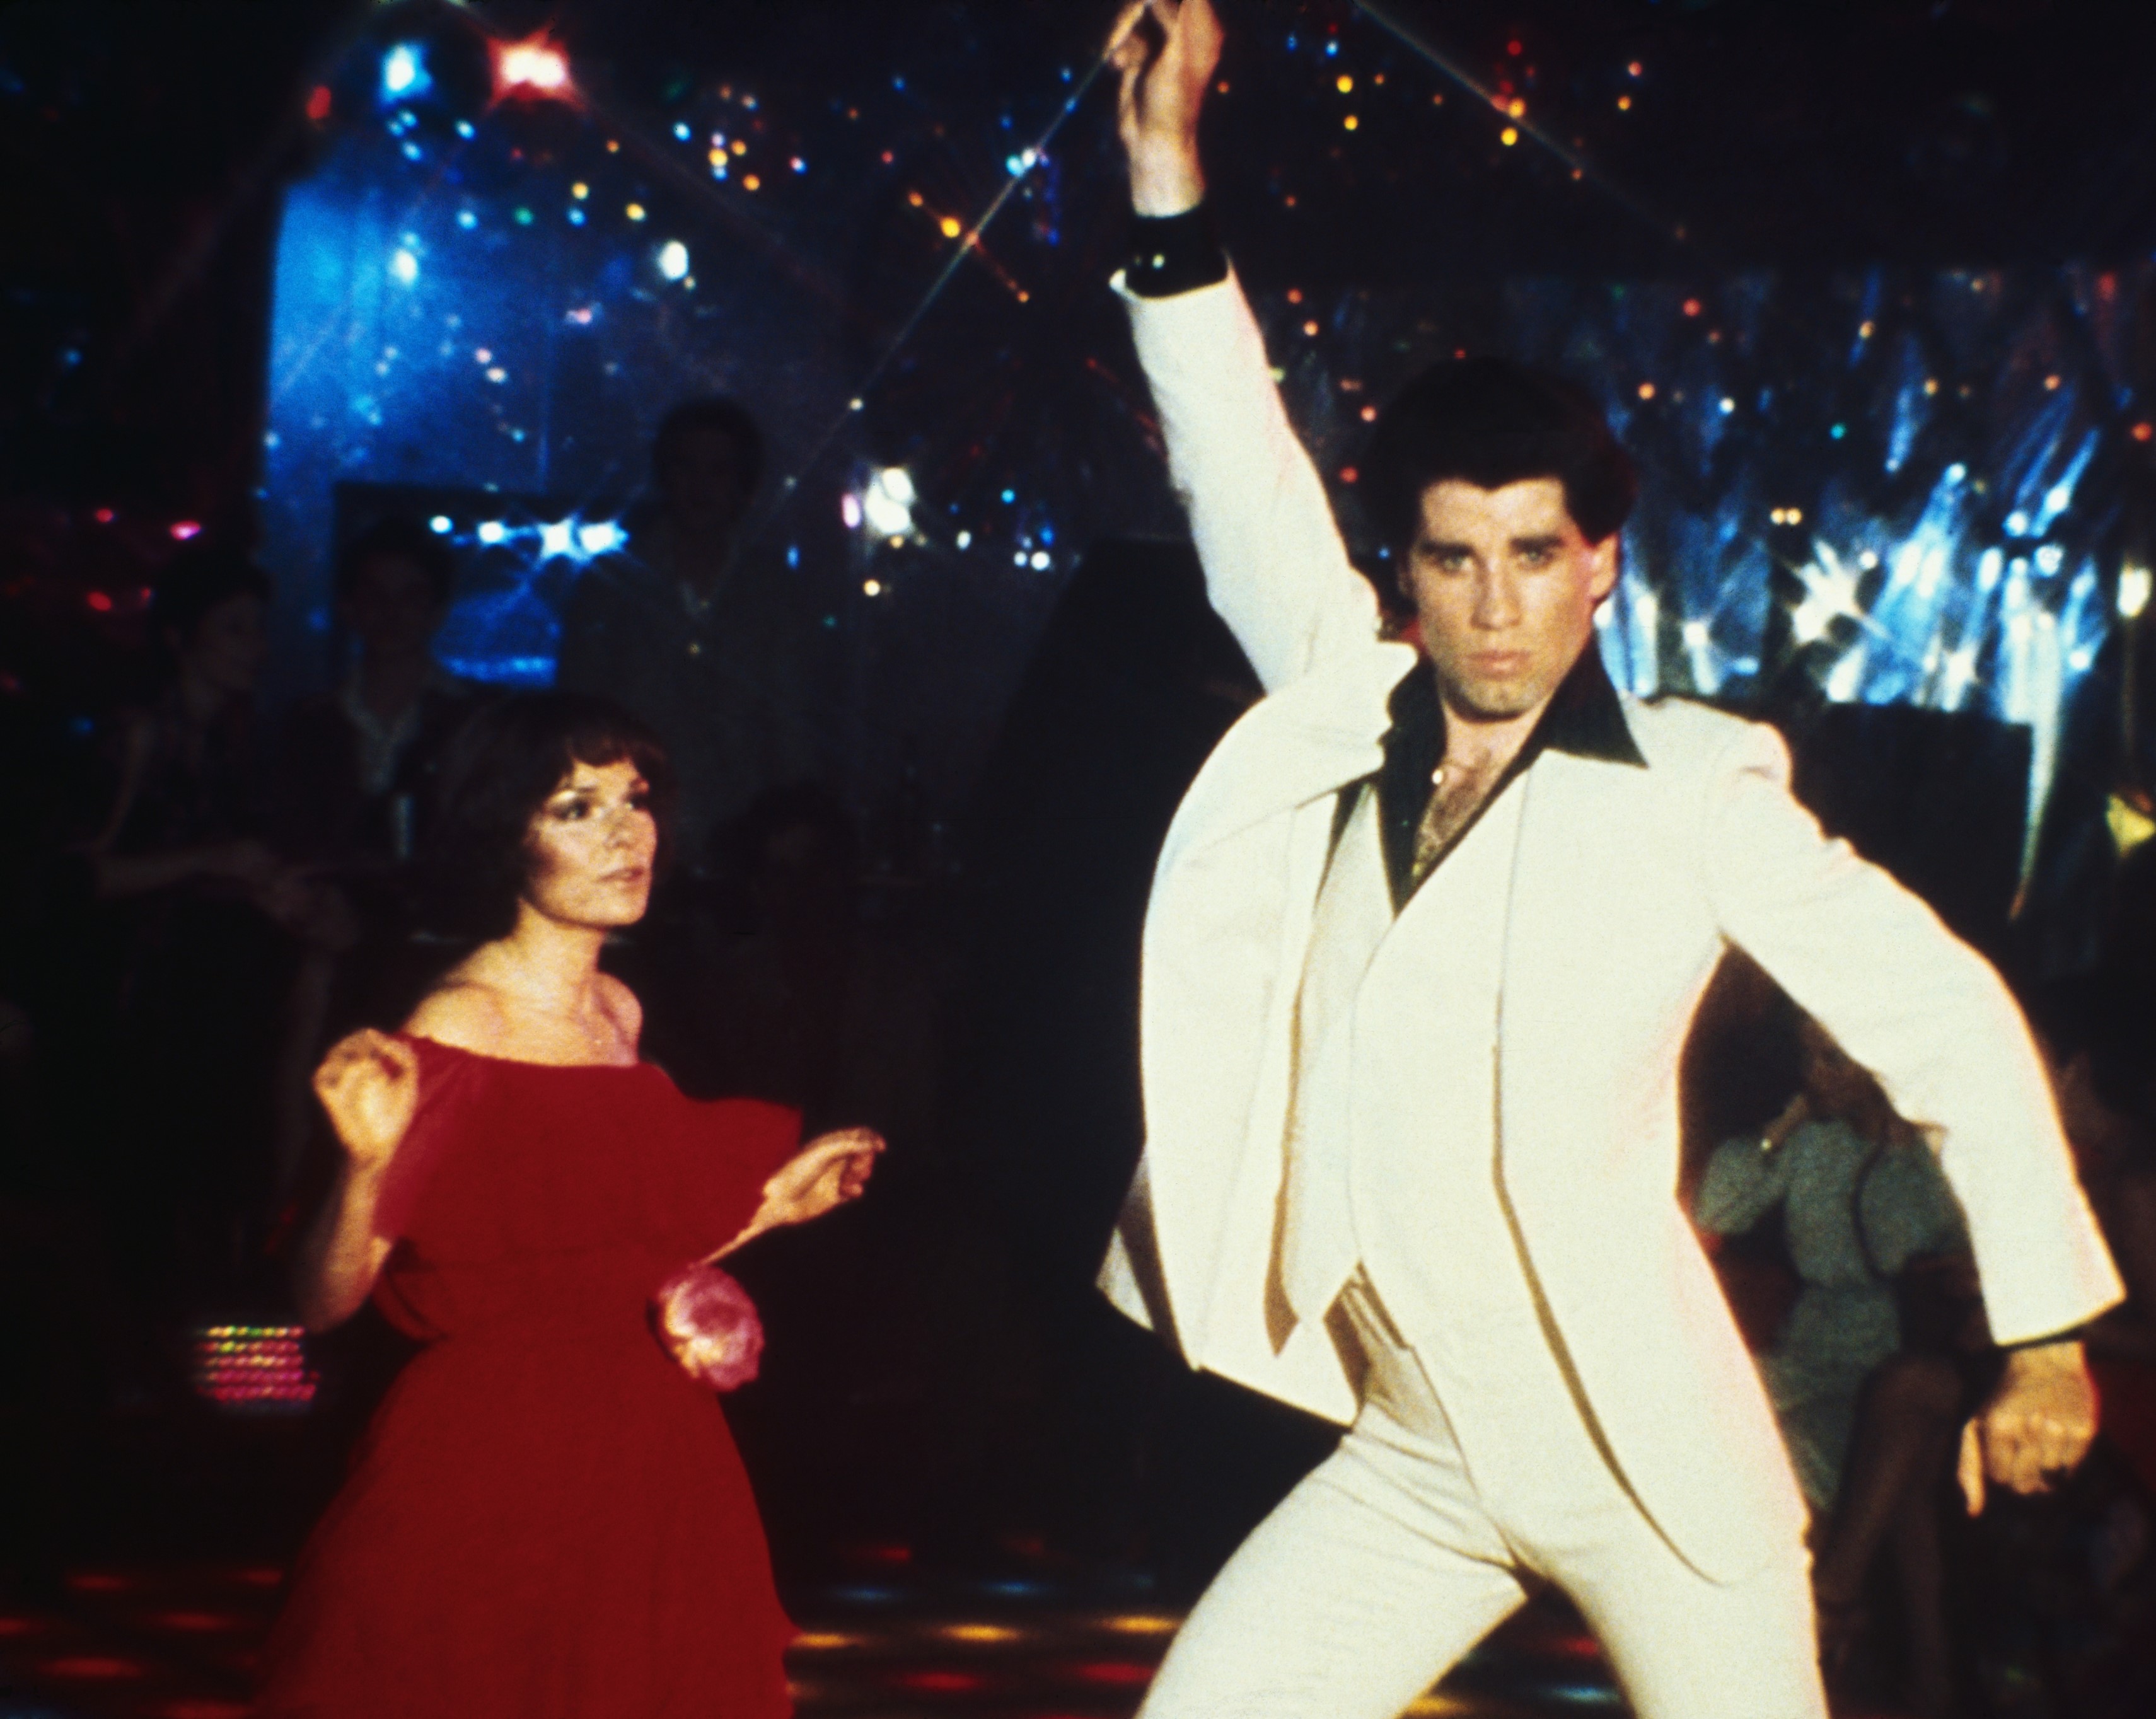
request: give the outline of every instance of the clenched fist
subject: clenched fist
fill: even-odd
[[[374,1029],[364,1029],[346,1036],[331,1049],[313,1075],[313,1088],[333,1124],[352,1174],[377,1177],[388,1166],[410,1123],[416,1107],[418,1087],[418,1057],[408,1044]]]

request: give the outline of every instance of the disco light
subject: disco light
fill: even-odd
[[[2128,620],[2137,619],[2146,608],[2152,593],[2152,570],[2147,564],[2128,564],[2122,567],[2116,601],[2117,610],[2121,618]]]
[[[279,1413],[304,1412],[313,1402],[320,1381],[305,1356],[303,1329],[295,1326],[208,1326],[193,1333],[193,1383],[199,1395],[228,1410]]]
[[[861,513],[869,528],[881,536],[903,538],[913,530],[912,508],[918,497],[909,472],[904,467],[893,466],[877,471],[860,499]]]
[[[424,94],[433,83],[425,64],[424,49],[416,44],[397,44],[384,54],[381,67],[380,89],[384,102],[409,100]]]
[[[495,61],[497,87],[502,93],[559,96],[567,92],[570,83],[567,57],[541,38],[520,43],[502,44],[496,49]]]

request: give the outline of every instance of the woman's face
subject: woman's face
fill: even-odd
[[[648,785],[633,762],[624,760],[600,766],[578,762],[542,805],[528,829],[526,845],[528,865],[522,899],[532,910],[559,923],[587,926],[613,926],[633,923],[642,916],[648,903],[658,839]]]
[[[221,694],[238,698],[253,691],[267,649],[264,606],[257,597],[244,592],[225,598],[203,614],[178,650],[182,672]]]

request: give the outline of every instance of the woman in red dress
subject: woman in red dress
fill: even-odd
[[[302,1316],[316,1330],[346,1319],[369,1297],[427,1347],[400,1377],[368,1432],[349,1480],[305,1548],[266,1656],[263,1718],[774,1719],[790,1712],[780,1655],[793,1631],[777,1600],[754,1501],[717,1402],[663,1349],[647,1318],[652,1291],[686,1262],[824,1213],[860,1192],[883,1142],[865,1129],[827,1134],[797,1152],[798,1116],[761,1101],[690,1102],[638,1054],[639,1004],[597,964],[608,931],[641,917],[660,842],[653,789],[665,785],[663,755],[646,731],[603,700],[541,693],[506,699],[475,721],[447,772],[441,824],[450,868],[493,934],[423,1002],[398,1034],[358,1032],[332,1048],[315,1080],[345,1153],[336,1190],[303,1245],[298,1276]]]

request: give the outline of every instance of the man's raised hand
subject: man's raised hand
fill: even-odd
[[[1223,32],[1209,0],[1133,0],[1118,18],[1110,59],[1120,75],[1118,128],[1128,157],[1133,207],[1141,216],[1164,216],[1182,213],[1201,203],[1205,190],[1198,152],[1198,121],[1206,90],[1219,59]]]

